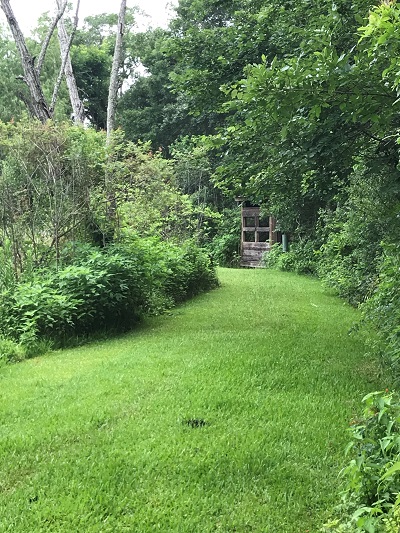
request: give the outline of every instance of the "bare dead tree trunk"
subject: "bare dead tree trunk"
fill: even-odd
[[[114,129],[115,125],[115,117],[117,101],[118,87],[118,73],[122,61],[123,45],[123,38],[125,22],[126,8],[126,0],[121,0],[120,10],[119,14],[115,48],[110,79],[107,113],[107,141],[109,142],[111,133]]]
[[[85,117],[84,108],[79,96],[70,58],[70,49],[77,25],[80,0],[78,2],[75,16],[74,27],[71,37],[67,35],[63,19],[68,0],[56,0],[58,11],[51,24],[38,57],[37,66],[34,65],[34,59],[28,51],[24,37],[10,5],[10,0],[0,0],[0,5],[5,14],[16,44],[22,63],[24,74],[21,78],[29,88],[30,94],[29,101],[25,96],[21,97],[31,114],[42,122],[52,118],[62,78],[65,74],[75,121],[83,124]],[[40,81],[40,74],[51,38],[58,24],[61,59],[62,63],[60,72],[54,88],[52,101],[50,107],[46,102]]]
[[[8,23],[14,38],[22,63],[24,73],[23,80],[27,85],[29,89],[31,97],[31,107],[35,117],[44,122],[51,118],[51,112],[46,102],[39,79],[38,73],[34,65],[34,59],[28,51],[24,37],[12,10],[9,0],[0,0],[0,5],[5,14]]]
[[[110,222],[114,233],[118,225],[117,206],[117,200],[113,180],[113,173],[111,168],[112,156],[111,143],[112,137],[112,133],[115,127],[115,118],[119,83],[118,76],[120,67],[122,62],[123,52],[123,37],[125,24],[126,6],[126,0],[121,0],[114,53],[110,79],[107,112],[107,138],[106,142],[110,149],[108,157],[108,165],[105,172],[106,208],[106,219]],[[103,233],[103,244],[106,245],[106,235]]]
[[[67,6],[68,0],[64,0],[61,5],[61,1],[58,5],[58,11],[56,15],[53,19],[50,26],[44,41],[42,45],[40,53],[38,57],[36,69],[39,77],[40,75],[44,61],[47,50],[51,40],[51,38],[58,23],[64,14],[65,10]]]
[[[63,19],[61,17],[58,22],[58,34],[60,49],[62,63],[59,76],[54,89],[52,101],[50,109],[53,111],[55,106],[63,74],[65,74],[66,81],[68,88],[75,123],[83,123],[85,119],[84,107],[79,95],[75,77],[73,71],[70,55],[70,49],[72,42],[78,23],[78,15],[80,4],[80,0],[78,0],[74,21],[74,26],[70,38],[68,36]],[[59,11],[62,9],[62,4],[61,0],[56,0]]]

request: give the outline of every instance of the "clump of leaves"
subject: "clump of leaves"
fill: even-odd
[[[379,266],[378,277],[375,291],[362,308],[365,319],[376,329],[378,336],[383,343],[386,360],[393,369],[398,380],[399,377],[400,353],[400,293],[399,289],[400,283],[400,244],[382,244],[384,253]]]
[[[386,391],[369,393],[363,400],[365,407],[362,419],[353,421],[350,430],[352,439],[345,452],[352,457],[349,463],[342,473],[347,483],[343,497],[343,504],[340,509],[345,518],[336,520],[326,525],[325,531],[346,531],[375,533],[387,531],[399,531],[391,529],[394,523],[399,527],[400,491],[400,399],[399,393]]]
[[[215,271],[208,256],[192,243],[181,246],[160,242],[154,239],[135,239],[124,244],[114,245],[102,249],[86,245],[82,246],[76,245],[65,253],[65,265],[57,269],[45,269],[3,293],[0,303],[0,333],[12,343],[24,346],[28,352],[42,351],[48,340],[60,345],[66,345],[75,337],[85,337],[94,333],[126,330],[147,314],[160,313],[177,303],[216,286],[217,282]],[[10,361],[13,356],[6,356]]]
[[[264,263],[267,268],[273,268],[278,270],[295,272],[299,274],[304,274],[315,275],[317,268],[317,256],[314,250],[315,246],[312,240],[301,241],[291,244],[289,251],[284,252],[281,244],[277,243],[272,246],[271,250],[264,255]]]
[[[10,362],[18,362],[26,358],[26,351],[22,345],[17,343],[13,340],[0,337],[0,367],[3,363]]]

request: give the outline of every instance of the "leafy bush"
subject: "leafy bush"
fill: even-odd
[[[188,242],[182,248],[176,247],[170,247],[166,264],[168,272],[165,282],[165,292],[167,296],[171,298],[174,303],[182,302],[182,301],[208,289],[216,287],[218,284],[217,278],[209,256],[196,246],[194,243]]]
[[[378,242],[370,237],[374,234],[367,224],[363,227],[356,228],[346,222],[337,233],[333,232],[329,234],[327,241],[321,248],[319,258],[318,273],[327,285],[335,289],[338,295],[353,305],[357,305],[368,297],[374,285],[376,278],[377,261],[381,250]]]
[[[376,288],[373,294],[362,307],[363,313],[367,322],[371,323],[376,330],[379,337],[383,343],[385,353],[388,361],[395,371],[396,376],[399,377],[400,361],[400,244],[382,244],[384,252],[378,271],[379,275]]]
[[[381,241],[389,238],[396,243],[400,237],[400,229],[397,216],[400,196],[398,160],[398,148],[389,143],[385,148],[384,153],[376,150],[367,151],[359,156],[354,166],[348,182],[336,199],[337,204],[334,210],[321,210],[318,230],[319,236],[324,243],[321,249],[319,264],[319,275],[344,298],[353,305],[357,305],[365,301],[371,294],[375,288],[382,251]]]
[[[317,257],[314,248],[314,242],[309,240],[310,241],[300,241],[291,244],[289,251],[283,253],[282,245],[277,243],[272,246],[271,250],[264,255],[264,263],[267,268],[273,268],[284,271],[291,271],[300,274],[304,274],[315,275],[317,270]]]
[[[26,356],[26,352],[24,348],[20,345],[10,339],[5,339],[7,338],[0,337],[0,365],[6,362],[18,362],[23,360]]]
[[[240,233],[236,234],[229,233],[217,236],[212,241],[210,248],[213,259],[218,265],[226,267],[237,267],[240,262],[240,255],[239,251],[240,247],[240,241],[239,237]]]
[[[346,483],[346,487],[344,495],[344,511],[342,518],[332,522],[330,527],[326,527],[325,531],[338,531],[367,532],[371,533],[397,531],[399,529],[393,529],[394,525],[399,525],[400,459],[400,394],[387,391],[374,392],[367,395],[363,400],[365,404],[364,414],[362,418],[354,421],[351,428],[352,440],[347,449],[347,453],[352,456],[350,462],[343,472]]]
[[[58,270],[44,270],[31,280],[23,282],[3,294],[0,304],[0,332],[4,337],[21,344],[30,352],[41,349],[46,340],[51,340],[62,346],[75,336],[85,336],[101,331],[118,331],[128,329],[145,314],[161,312],[172,305],[198,293],[216,286],[217,282],[215,272],[208,257],[198,248],[190,244],[181,247],[152,240],[135,239],[122,245],[115,245],[102,249],[85,246],[77,246],[66,251],[63,258],[64,263],[70,261]]]
[[[220,221],[208,247],[211,256],[218,265],[228,267],[238,267],[240,260],[240,245],[241,223],[240,213],[239,209],[236,207],[232,209],[224,209],[220,215]]]
[[[383,522],[385,525],[384,533],[398,533],[400,529],[400,507],[398,506],[397,506],[392,509],[394,510],[390,512],[388,516],[383,519]]]

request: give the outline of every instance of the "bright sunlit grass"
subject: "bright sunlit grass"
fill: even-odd
[[[363,340],[348,333],[358,313],[322,290],[318,281],[265,270],[220,270],[222,287],[182,306],[169,315],[148,320],[141,328],[122,338],[57,353],[0,369],[0,532],[26,533],[41,532],[216,532],[252,532],[285,533],[316,532],[327,511],[338,499],[338,473],[343,464],[348,422],[359,410],[360,398],[366,393],[382,386],[373,363],[364,357]]]

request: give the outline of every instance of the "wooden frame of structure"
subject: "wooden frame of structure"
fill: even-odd
[[[272,245],[278,241],[278,235],[276,231],[276,220],[273,216],[265,217],[261,216],[260,207],[254,206],[249,207],[242,204],[241,215],[241,260],[240,265],[246,267],[258,267],[262,266],[262,258],[264,253],[269,251]]]

